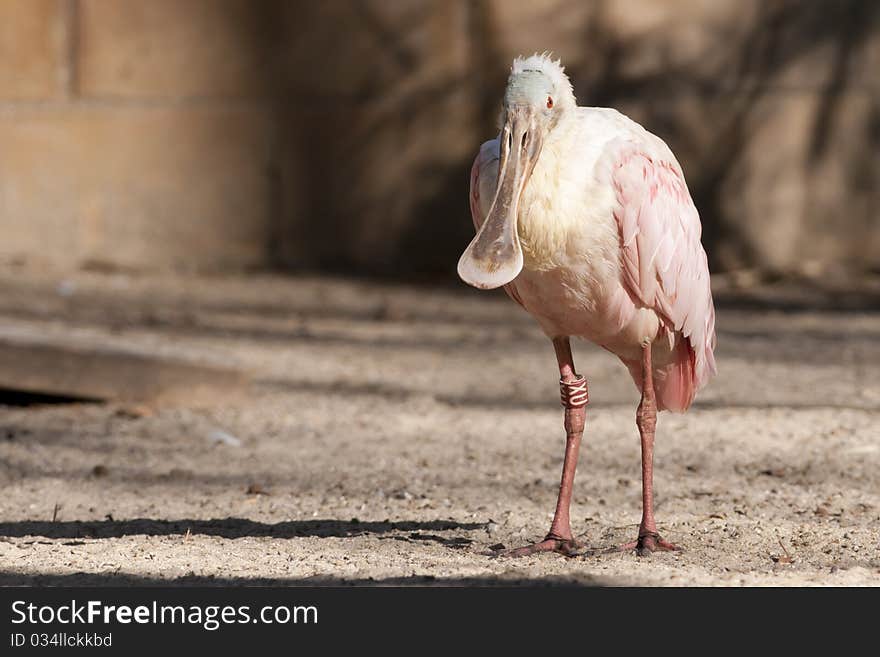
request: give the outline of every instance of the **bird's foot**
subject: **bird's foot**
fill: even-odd
[[[671,543],[666,541],[656,532],[640,532],[637,540],[620,546],[616,551],[623,552],[630,552],[635,551],[638,556],[642,557],[649,556],[656,551],[681,551],[681,548]]]
[[[562,539],[551,535],[539,542],[519,548],[509,549],[491,553],[492,557],[514,558],[523,557],[542,552],[554,552],[569,557],[577,556],[584,545],[572,538]]]

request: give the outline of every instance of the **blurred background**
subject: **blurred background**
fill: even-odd
[[[326,2],[223,0],[0,0],[0,259],[6,263],[81,268],[214,272],[259,269],[328,271],[454,282],[457,257],[472,235],[467,201],[469,165],[481,142],[493,136],[503,87],[512,57],[550,49],[566,65],[581,104],[615,106],[666,140],[680,159],[704,224],[704,239],[714,271],[818,279],[876,272],[880,262],[880,3],[869,0],[333,0]]]

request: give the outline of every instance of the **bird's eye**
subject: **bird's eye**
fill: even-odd
[[[553,108],[553,101],[552,97],[549,96],[547,97],[546,106],[549,110]]]

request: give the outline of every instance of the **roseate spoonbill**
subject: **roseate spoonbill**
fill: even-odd
[[[688,408],[697,392],[714,373],[715,317],[706,255],[700,241],[701,224],[678,162],[664,141],[612,108],[579,107],[563,67],[543,54],[514,60],[504,96],[499,136],[483,144],[471,170],[470,206],[477,233],[459,260],[458,273],[464,282],[481,289],[501,288],[535,318],[553,344],[558,362],[566,441],[563,469],[555,515],[545,540],[504,553],[512,557],[547,551],[576,555],[579,546],[572,536],[569,513],[574,478],[588,399],[587,380],[576,373],[569,341],[571,335],[590,340],[621,358],[642,395],[635,417],[641,440],[643,512],[636,541],[621,547],[644,556],[656,550],[678,549],[659,536],[653,513],[653,448],[657,411],[666,409],[681,412]]]

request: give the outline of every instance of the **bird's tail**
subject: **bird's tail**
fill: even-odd
[[[693,401],[697,390],[697,384],[695,368],[696,355],[688,339],[681,339],[676,346],[670,363],[662,367],[655,367],[653,371],[653,381],[658,410],[669,410],[675,412],[683,412],[687,410]],[[642,381],[642,362],[630,360],[623,360],[636,384],[637,388],[641,389]]]

